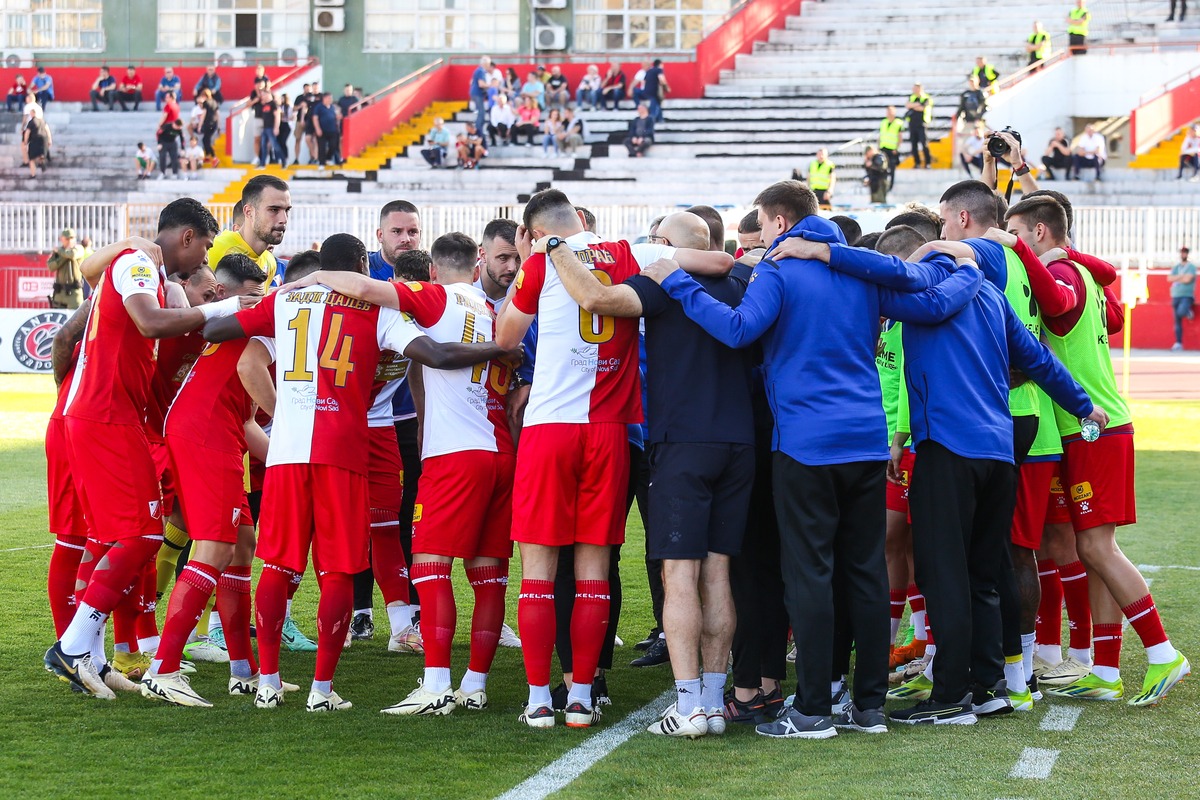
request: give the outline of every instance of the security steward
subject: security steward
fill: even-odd
[[[1067,21],[1068,27],[1069,46],[1071,55],[1082,55],[1087,53],[1086,42],[1091,14],[1085,4],[1085,0],[1076,0],[1076,7],[1070,11]]]
[[[929,169],[932,165],[932,159],[927,138],[926,128],[932,119],[933,102],[930,96],[924,92],[921,83],[916,83],[906,105],[906,114],[913,159],[915,168],[922,168],[921,154],[924,153],[924,168]]]
[[[816,157],[810,164],[808,170],[808,186],[816,194],[819,205],[823,208],[827,208],[831,206],[833,191],[836,182],[835,167],[828,157],[827,148],[822,148],[817,151]]]
[[[904,124],[896,115],[896,108],[890,105],[887,109],[887,117],[880,123],[878,143],[881,154],[886,158],[888,166],[888,185],[889,191],[894,185],[895,170],[899,163],[898,149],[901,143]]]
[[[76,309],[83,303],[83,286],[80,265],[86,256],[84,249],[77,244],[74,229],[64,228],[60,235],[60,247],[53,252],[47,262],[47,269],[54,274],[53,294],[50,298],[51,308]]]

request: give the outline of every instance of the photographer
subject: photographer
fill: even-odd
[[[1070,146],[1070,140],[1066,137],[1062,128],[1057,127],[1044,153],[1042,165],[1046,172],[1047,180],[1056,180],[1053,168],[1063,169],[1067,180],[1071,180],[1071,172],[1073,164]]]
[[[80,270],[80,265],[85,257],[84,249],[76,245],[75,232],[73,228],[64,228],[60,235],[60,246],[52,253],[47,262],[47,269],[54,274],[54,286],[50,304],[51,308],[77,309],[83,302],[82,274]]]
[[[1001,131],[994,132],[988,136],[987,143],[983,153],[983,168],[981,180],[994,189],[998,190],[997,183],[998,162],[1013,169],[1013,177],[1018,183],[1023,194],[1037,190],[1038,186],[1025,159],[1025,154],[1021,148],[1020,135],[1009,127]]]
[[[867,146],[864,155],[864,166],[866,174],[863,180],[864,185],[868,187],[870,192],[871,202],[883,204],[887,202],[889,170],[883,155],[872,146]]]

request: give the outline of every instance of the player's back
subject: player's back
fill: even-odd
[[[198,330],[180,336],[159,340],[155,369],[151,379],[146,411],[147,434],[152,439],[162,440],[166,415],[189,373],[207,344]]]
[[[208,345],[191,367],[169,407],[164,426],[165,434],[201,444],[211,448],[240,454],[246,450],[244,423],[250,417],[253,404],[237,373],[238,362],[248,343],[246,339]]]

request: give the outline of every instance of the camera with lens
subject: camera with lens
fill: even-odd
[[[997,159],[1002,158],[1009,152],[1009,146],[1000,136],[1001,133],[1008,133],[1017,143],[1019,147],[1022,142],[1021,134],[1010,127],[1006,127],[1002,131],[994,132],[988,137],[987,144],[987,148],[992,157]]]

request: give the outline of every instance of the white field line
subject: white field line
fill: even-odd
[[[0,550],[0,552],[9,552],[22,551],[31,549],[35,549],[50,548],[54,546],[52,543],[42,545],[25,547],[11,548]]]
[[[1027,747],[1023,751],[1020,758],[1008,776],[1012,778],[1035,779],[1043,779],[1048,778],[1061,751]]]
[[[1073,730],[1082,712],[1083,708],[1074,706],[1051,705],[1040,724],[1039,729],[1045,731],[1068,732]]]
[[[1200,571],[1200,567],[1195,566],[1175,565],[1150,565],[1138,564],[1137,569],[1142,572],[1158,572],[1165,569],[1177,569],[1191,571]]]
[[[593,735],[521,783],[498,797],[497,800],[541,800],[567,786],[584,772],[627,740],[653,722],[676,694],[673,688],[641,708],[633,712],[618,723]]]

